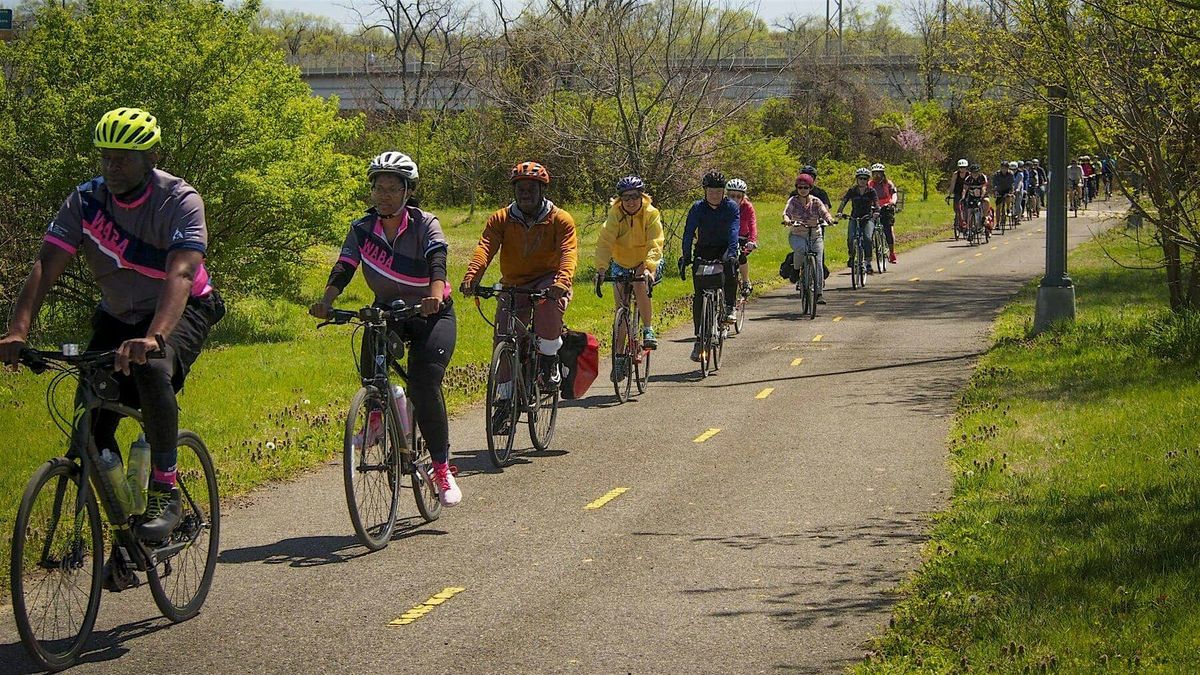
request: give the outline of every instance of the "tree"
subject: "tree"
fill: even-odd
[[[985,73],[1021,100],[1038,103],[1043,110],[1055,106],[1087,125],[1086,143],[1095,151],[1116,158],[1123,193],[1151,226],[1162,250],[1170,305],[1176,311],[1200,309],[1200,220],[1197,194],[1188,187],[1200,153],[1200,93],[1180,75],[1200,66],[1200,8],[1188,0],[1008,0],[1006,24],[981,31],[978,24],[957,31],[956,61],[964,74]],[[1061,87],[1069,94],[1065,101],[1048,97],[1049,86]]]
[[[361,185],[359,163],[334,149],[358,133],[361,122],[337,118],[337,101],[316,99],[268,37],[252,31],[256,2],[235,13],[203,0],[91,0],[84,9],[65,9],[49,4],[38,6],[33,23],[20,40],[0,46],[0,70],[8,79],[0,88],[0,219],[5,241],[0,256],[0,293],[7,304],[36,253],[43,229],[71,189],[96,174],[90,130],[104,111],[123,105],[142,107],[156,115],[163,129],[160,167],[189,181],[204,197],[210,234],[209,264],[217,284],[227,293],[284,292],[295,289],[304,252],[315,243],[335,240],[334,225],[346,222],[354,193]],[[91,287],[76,264],[57,298],[82,304],[91,300]]]
[[[912,117],[906,115],[904,126],[896,133],[895,142],[910,157],[910,162],[922,182],[922,201],[927,201],[929,197],[929,186],[930,178],[946,155],[936,144],[932,130],[922,130],[915,126]]]

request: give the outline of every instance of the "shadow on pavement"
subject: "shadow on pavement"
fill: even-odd
[[[747,380],[707,385],[708,388],[723,388],[797,380],[872,372],[940,363],[973,359],[981,356],[986,352],[971,352],[971,353],[942,357],[866,367],[819,373],[813,373],[754,380]],[[936,396],[930,394],[928,398],[934,398],[940,400],[944,399],[944,392]],[[913,398],[924,400],[924,395],[919,395]]]
[[[256,562],[273,565],[286,564],[291,567],[315,567],[333,563],[343,563],[370,553],[353,535],[322,535],[285,539],[272,544],[225,550],[220,553],[218,562],[224,564],[236,564]],[[397,541],[416,536],[440,536],[448,533],[437,529],[422,529],[425,520],[417,515],[398,519],[391,540]]]
[[[152,634],[173,625],[161,616],[128,623],[109,630],[101,630],[93,632],[78,660],[78,664],[101,663],[115,660],[125,655],[129,650],[121,645],[127,642]],[[5,675],[21,675],[46,672],[35,665],[30,659],[23,645],[19,642],[0,646],[0,664]]]

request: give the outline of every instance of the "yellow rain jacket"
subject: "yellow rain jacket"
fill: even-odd
[[[641,210],[632,215],[627,214],[622,207],[619,199],[613,201],[607,219],[600,231],[596,251],[595,261],[597,270],[607,270],[612,260],[625,269],[632,269],[643,263],[650,271],[656,270],[663,253],[664,237],[660,211],[652,205],[652,197],[643,193]]]

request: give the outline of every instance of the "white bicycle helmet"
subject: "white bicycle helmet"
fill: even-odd
[[[871,174],[870,170],[864,167],[861,167],[856,170],[855,174],[856,178],[859,177],[865,177],[869,178]]]
[[[967,159],[961,159],[957,161],[957,168],[969,168],[969,163]]]
[[[1018,167],[1018,163],[1014,161],[1009,161],[1007,165],[1009,169],[1017,169]]]
[[[418,180],[418,168],[415,162],[407,155],[397,151],[386,151],[371,160],[367,174],[369,180],[373,180],[378,175],[386,173],[398,175],[411,183]]]
[[[743,180],[739,178],[733,178],[728,181],[726,185],[726,190],[746,193],[748,189],[747,183]]]
[[[871,172],[885,172],[885,166],[881,163],[876,163],[871,166]]]

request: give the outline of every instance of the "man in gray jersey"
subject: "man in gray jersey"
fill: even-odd
[[[180,523],[181,505],[176,480],[178,413],[176,397],[212,326],[224,316],[224,304],[211,284],[204,263],[208,243],[203,201],[184,180],[155,168],[161,132],[154,116],[136,108],[120,108],[106,113],[94,129],[93,143],[100,151],[101,176],[79,185],[67,198],[47,229],[39,255],[18,297],[6,334],[0,340],[0,362],[15,366],[45,297],[79,249],[101,290],[101,302],[95,313],[89,350],[117,350],[116,366],[122,401],[142,409],[152,466],[147,509],[136,533],[148,541],[162,541]],[[118,451],[115,433],[120,417],[106,410],[93,416],[93,434],[98,448]],[[160,339],[165,346],[165,358],[147,360],[147,355],[157,349]]]

